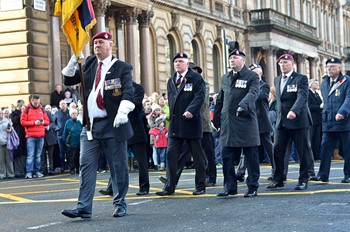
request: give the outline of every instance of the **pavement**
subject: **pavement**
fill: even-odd
[[[261,164],[260,188],[257,197],[244,199],[243,195],[247,188],[244,183],[239,183],[238,194],[227,198],[219,198],[215,195],[222,190],[223,179],[222,168],[218,168],[218,177],[216,186],[207,188],[206,194],[198,196],[191,195],[194,188],[194,169],[185,170],[181,178],[175,195],[171,196],[159,197],[153,193],[161,190],[163,185],[157,178],[161,175],[165,176],[165,172],[150,171],[150,177],[151,185],[150,194],[145,196],[135,196],[138,189],[138,176],[137,172],[130,173],[130,184],[128,194],[126,198],[128,206],[128,216],[114,219],[111,215],[113,211],[112,197],[99,195],[98,190],[106,187],[110,173],[98,174],[92,219],[70,219],[61,214],[62,209],[75,209],[79,190],[79,175],[64,174],[34,179],[16,179],[0,181],[0,231],[4,232],[23,231],[48,231],[52,232],[65,231],[155,231],[159,232],[180,231],[240,231],[275,232],[344,231],[350,231],[350,184],[341,184],[343,161],[333,161],[329,183],[315,182],[309,182],[309,188],[305,191],[298,191],[294,190],[298,175],[299,163],[290,162],[288,177],[285,187],[278,190],[270,190],[266,189],[268,175],[271,167]],[[315,169],[318,170],[319,163],[315,162]]]

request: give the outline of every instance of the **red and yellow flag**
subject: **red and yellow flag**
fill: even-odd
[[[56,0],[54,14],[56,16],[62,15],[62,29],[64,33],[67,38],[68,42],[72,48],[74,55],[79,56],[81,52],[90,39],[89,32],[96,23],[96,19],[92,5],[91,0],[64,0],[63,2],[60,0]]]

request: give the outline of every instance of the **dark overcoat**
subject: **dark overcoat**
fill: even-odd
[[[324,103],[324,107],[322,113],[322,130],[325,132],[334,132],[349,131],[350,129],[350,78],[340,73],[335,83],[331,89],[330,86],[330,78],[327,74],[323,79],[321,86],[321,91]],[[338,113],[344,116],[343,120],[336,121],[334,116]]]
[[[205,95],[205,84],[203,79],[200,74],[196,73],[192,69],[188,69],[188,70],[179,88],[175,85],[176,73],[168,80],[167,85],[168,99],[170,111],[170,122],[168,136],[170,137],[194,139],[202,138],[202,115],[201,108],[204,101]],[[188,119],[184,118],[183,115],[187,111],[191,112],[194,118]]]
[[[308,104],[311,115],[313,123],[313,125],[321,125],[322,123],[322,118],[321,114],[322,110],[320,107],[322,100],[317,92],[314,93],[310,90],[309,89]]]
[[[135,107],[133,111],[129,113],[128,117],[132,126],[134,134],[128,141],[129,146],[130,145],[143,142],[147,142],[148,138],[146,132],[144,128],[143,119],[143,108],[142,101],[144,97],[144,89],[141,85],[134,82],[133,81],[134,93],[134,99],[133,103],[135,104]]]
[[[281,93],[280,88],[280,84],[282,76],[280,75],[275,78],[276,96],[276,108],[277,110],[276,129],[280,129],[282,126],[288,129],[300,129],[309,127],[312,123],[311,115],[308,106],[308,80],[306,76],[293,71],[284,88],[283,93]],[[292,120],[287,119],[287,115],[289,111],[293,111],[296,115],[296,119]]]
[[[218,117],[220,117],[220,142],[221,146],[232,147],[251,147],[260,145],[260,140],[255,103],[258,97],[259,91],[259,79],[257,73],[250,71],[245,65],[240,71],[234,74],[232,71],[222,76],[221,89],[217,99],[214,115],[214,121],[218,122]],[[236,114],[238,107],[242,107],[245,111],[243,115],[236,116]]]
[[[133,102],[134,89],[132,85],[132,66],[118,59],[110,68],[106,74],[105,81],[112,83],[115,82],[119,82],[121,86],[120,87],[121,94],[115,94],[114,89],[106,89],[106,84],[103,90],[103,97],[110,127],[113,131],[117,140],[122,141],[126,140],[132,137],[133,131],[131,126],[130,121],[117,127],[117,128],[113,126],[114,120],[118,111],[119,105],[122,100],[127,100]],[[92,90],[95,78],[98,65],[98,60],[96,56],[89,56],[86,60],[84,65],[82,69],[83,71],[83,76],[85,85],[86,99],[82,99],[83,104],[86,102],[88,97]],[[80,73],[78,69],[73,77],[64,76],[64,85],[69,86],[74,85],[80,83]],[[86,126],[85,119],[83,121],[83,126]]]
[[[258,98],[256,101],[256,115],[257,113],[259,132],[260,134],[265,133],[269,133],[273,131],[273,128],[271,123],[269,119],[269,105],[268,100],[270,89],[269,85],[261,79],[259,82],[259,93]]]
[[[56,130],[57,126],[55,122],[54,117],[51,112],[52,111],[46,111],[46,113],[50,121],[49,128],[49,130],[45,130],[45,137],[44,141],[45,145],[49,146],[53,145],[57,143],[57,135]]]

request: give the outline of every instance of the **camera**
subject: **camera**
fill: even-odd
[[[39,119],[39,120],[42,124],[44,120],[43,119]]]

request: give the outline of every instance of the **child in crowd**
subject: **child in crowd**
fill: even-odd
[[[154,145],[156,151],[156,155],[157,156],[153,157],[155,163],[159,163],[158,160],[160,160],[160,166],[158,166],[158,170],[163,171],[165,170],[166,156],[166,151],[168,143],[168,137],[167,139],[168,134],[168,130],[165,126],[165,117],[160,116],[156,120],[157,127],[152,128],[149,132],[149,134],[153,137]]]

